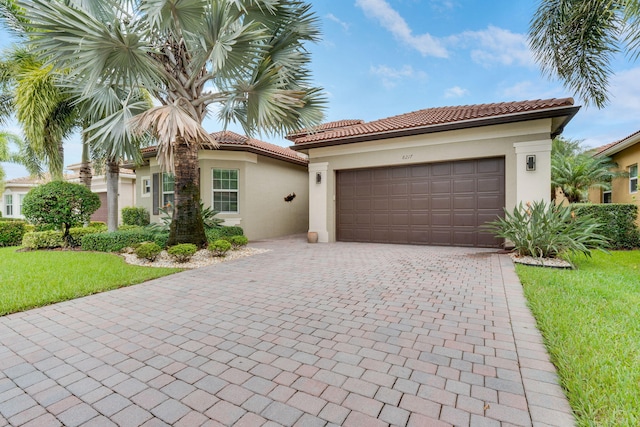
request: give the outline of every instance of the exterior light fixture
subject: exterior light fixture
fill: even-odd
[[[321,172],[316,172],[316,184],[320,184],[322,180],[322,176]]]
[[[526,171],[535,171],[536,169],[536,155],[527,155],[526,158]]]

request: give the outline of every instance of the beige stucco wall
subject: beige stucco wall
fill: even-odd
[[[310,149],[308,153],[310,161],[309,170],[310,206],[309,231],[317,232],[320,242],[335,241],[336,183],[337,170],[436,162],[491,157],[505,157],[505,201],[507,209],[512,209],[519,201],[550,200],[550,185],[551,119],[541,119],[527,122],[506,124],[373,141]],[[536,155],[536,171],[526,171],[526,155]],[[316,183],[317,172],[322,176],[320,184]]]
[[[612,203],[632,203],[640,206],[640,195],[638,192],[630,193],[629,188],[629,178],[625,177],[623,178],[617,178],[612,181],[612,189],[611,191]],[[628,172],[630,166],[636,164],[640,164],[640,144],[635,144],[611,156],[613,161],[618,164],[618,169],[623,171]],[[595,203],[602,203],[602,189],[592,188],[589,191],[589,201]]]
[[[212,206],[213,191],[212,169],[217,168],[239,170],[239,213],[222,213],[217,216],[225,220],[225,225],[240,225],[250,240],[256,240],[306,232],[308,227],[308,198],[307,167],[286,162],[251,153],[237,151],[205,150],[199,152],[201,181],[201,196],[205,206]],[[152,178],[152,174],[160,171],[155,159],[150,159],[150,166],[141,167],[136,170],[138,181],[136,188],[138,206],[144,207],[152,214],[153,195],[142,197],[142,177]],[[284,197],[294,192],[297,196],[290,202],[285,202]],[[151,215],[152,222],[159,221],[159,216]]]

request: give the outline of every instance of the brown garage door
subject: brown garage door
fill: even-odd
[[[107,195],[106,191],[105,193],[97,193],[100,198],[101,205],[98,210],[91,215],[91,221],[101,221],[106,223],[108,218]]]
[[[405,166],[337,171],[337,240],[345,241],[491,247],[499,246],[500,241],[478,227],[502,214],[505,201],[504,158],[489,158]]]

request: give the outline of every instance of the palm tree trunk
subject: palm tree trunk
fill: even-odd
[[[200,210],[200,193],[198,153],[198,144],[189,144],[182,138],[178,138],[176,142],[175,155],[175,168],[174,205],[173,218],[170,229],[170,235],[167,244],[170,246],[182,243],[192,243],[199,247],[204,247],[207,242]]]
[[[79,171],[79,175],[80,183],[86,187],[87,189],[91,190],[92,180],[92,173],[90,160],[89,155],[89,146],[88,137],[83,132],[82,141],[82,151],[81,166]]]
[[[118,212],[119,170],[119,162],[116,158],[107,160],[106,169],[107,199],[107,220],[108,232],[117,231],[118,227]]]

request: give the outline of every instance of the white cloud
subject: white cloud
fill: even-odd
[[[433,9],[440,12],[449,11],[453,9],[454,9],[455,5],[454,1],[450,0],[431,0],[430,2]]]
[[[535,82],[530,80],[524,80],[498,90],[497,94],[499,98],[504,101],[515,101],[541,99],[565,97],[567,96],[566,91],[560,86],[543,85],[539,82]],[[546,88],[547,90],[542,91],[542,88]]]
[[[460,86],[455,86],[445,90],[444,97],[447,98],[460,98],[464,96],[469,94],[469,92],[467,89],[459,87]]]
[[[533,57],[528,45],[526,35],[511,32],[511,31],[490,25],[487,29],[479,31],[468,31],[452,36],[448,39],[451,44],[470,49],[470,55],[473,61],[487,67],[491,67],[497,65],[517,65],[529,67],[535,65]]]
[[[342,27],[345,32],[348,32],[350,27],[348,23],[341,20],[337,17],[331,13],[330,13],[326,15],[326,18],[336,23]]]
[[[376,19],[380,25],[389,31],[397,40],[418,51],[424,56],[431,56],[444,58],[448,57],[448,53],[446,49],[440,41],[427,33],[420,35],[414,35],[412,30],[402,16],[388,4],[386,0],[356,0],[356,5],[362,9],[368,17]]]
[[[427,76],[425,72],[415,70],[411,65],[404,65],[402,68],[398,69],[393,68],[386,65],[379,65],[370,67],[370,72],[374,75],[381,77],[383,85],[388,89],[395,87],[402,79],[413,79],[424,80]]]

